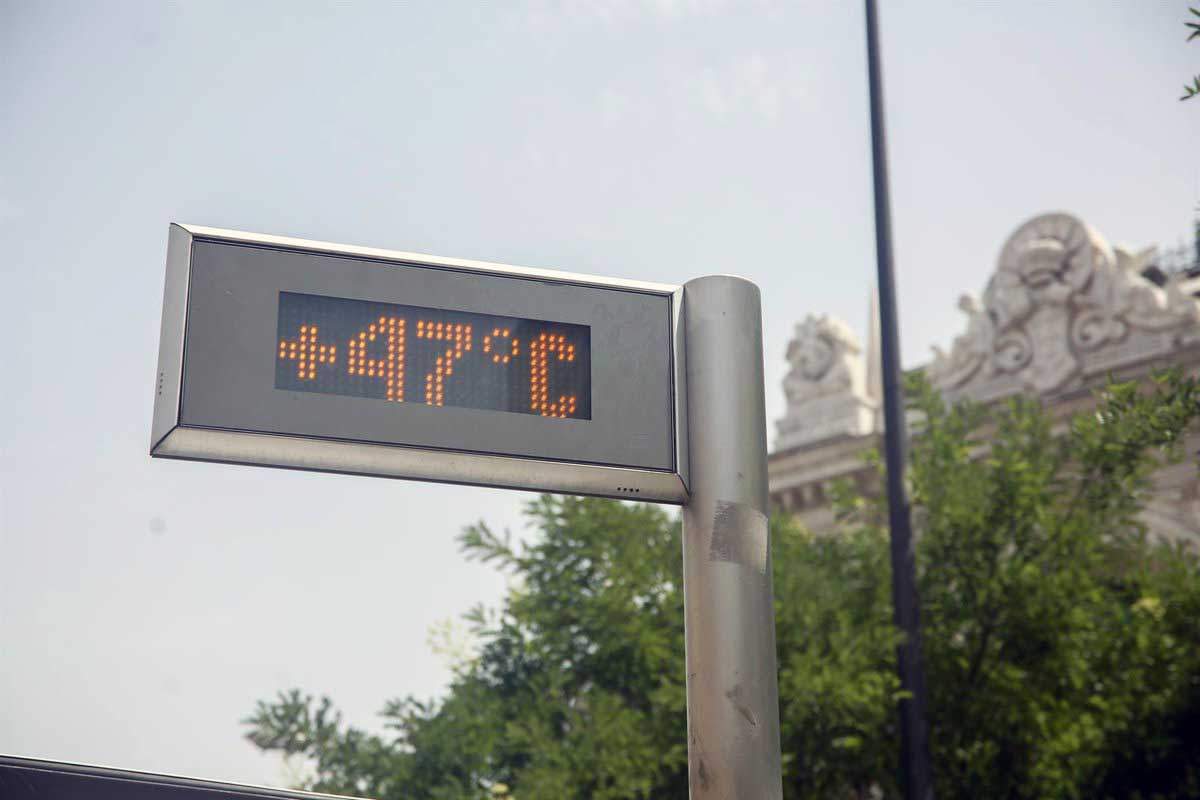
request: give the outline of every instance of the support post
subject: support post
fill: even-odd
[[[782,797],[779,719],[772,578],[768,528],[768,499],[760,292],[752,282],[732,276],[707,276],[685,283],[683,305],[685,333],[691,492],[682,514],[687,687],[689,786],[691,800],[778,800]]]
[[[926,690],[922,654],[914,543],[905,477],[907,437],[900,352],[898,316],[892,250],[889,180],[886,147],[882,69],[880,56],[878,12],[875,0],[865,0],[878,288],[880,318],[886,474],[890,536],[894,622],[904,637],[896,649],[900,688],[908,695],[898,702],[901,742],[901,773],[905,800],[933,800],[934,794],[926,709]]]

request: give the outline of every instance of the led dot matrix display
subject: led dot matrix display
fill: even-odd
[[[451,406],[564,418],[591,420],[590,328],[582,325],[284,292],[279,297],[275,384],[277,389],[335,394],[433,406]]]

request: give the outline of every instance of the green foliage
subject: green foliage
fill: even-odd
[[[1177,458],[1184,431],[1197,415],[1197,383],[1171,375],[1158,379],[1155,393],[1140,392],[1135,384],[1112,384],[1093,413],[1075,416],[1061,433],[1034,401],[1018,399],[987,420],[978,408],[947,409],[929,387],[917,384],[913,393],[928,422],[914,450],[911,476],[913,505],[921,511],[921,583],[935,760],[940,794],[945,797],[1097,797],[1119,755],[1146,750],[1146,735],[1159,732],[1169,710],[1179,707],[1200,676],[1200,639],[1178,611],[1200,598],[1200,575],[1195,560],[1164,546],[1152,547],[1137,516],[1150,472],[1163,459]],[[1162,755],[1200,744],[1197,730],[1188,741],[1161,741]],[[1181,781],[1200,779],[1200,763],[1194,762]]]
[[[1187,100],[1200,94],[1200,74],[1194,78],[1192,85],[1185,84],[1184,89],[1184,94],[1179,100]],[[1185,22],[1184,25],[1192,31],[1189,35],[1187,41],[1200,37],[1200,22]],[[1190,7],[1189,12],[1200,18],[1200,9]]]
[[[894,651],[899,639],[892,625],[887,537],[875,528],[855,529],[842,536],[815,536],[802,530],[785,517],[772,524],[782,748],[787,797],[823,798],[845,796],[848,790],[861,797],[876,782],[892,788],[892,764],[896,756],[892,744],[898,736],[893,717],[899,687],[894,668]]]
[[[541,497],[527,508],[542,535],[522,549],[481,523],[467,530],[461,540],[465,553],[511,573],[515,586],[498,615],[475,609],[467,616],[482,644],[478,658],[458,673],[444,702],[424,705],[411,699],[390,703],[383,713],[390,736],[373,738],[346,726],[331,734],[327,704],[293,692],[259,705],[251,720],[251,740],[260,747],[314,758],[317,776],[309,788],[390,798],[493,798],[507,795],[509,786],[522,798],[619,798],[686,795],[686,724],[678,525],[657,507],[582,499]],[[324,727],[315,721],[324,708]]]
[[[910,389],[922,425],[912,446],[911,491],[916,523],[937,792],[942,798],[1179,798],[1200,796],[1200,564],[1182,548],[1148,542],[1139,516],[1150,472],[1165,460],[1180,458],[1184,432],[1200,412],[1198,382],[1168,373],[1143,392],[1135,384],[1111,384],[1092,412],[1056,422],[1034,402],[1020,399],[996,410],[947,405],[919,380]],[[256,746],[309,759],[316,773],[308,788],[385,798],[460,800],[483,798],[679,798],[687,795],[680,541],[678,523],[657,508],[601,500],[543,497],[528,506],[538,535],[522,547],[480,523],[462,534],[464,552],[511,574],[514,587],[500,610],[474,609],[466,616],[479,643],[478,656],[459,665],[447,696],[439,702],[392,701],[383,709],[386,735],[370,735],[345,724],[329,703],[292,691],[260,704],[248,722]],[[842,487],[837,500],[840,533],[815,537],[781,514],[771,520],[786,798],[896,796],[895,647],[885,515],[880,499],[860,497]]]

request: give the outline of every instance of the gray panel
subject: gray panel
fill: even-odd
[[[193,243],[183,390],[180,423],[184,425],[452,450],[670,471],[676,470],[672,351],[674,328],[670,295],[649,292],[398,263],[390,261],[198,239]],[[286,291],[581,324],[592,328],[592,420],[554,419],[473,409],[390,403],[370,399],[274,389],[277,306],[280,291]]]
[[[152,424],[151,449],[164,438],[178,422],[180,394],[182,378],[183,346],[186,320],[187,286],[192,243],[192,234],[181,226],[171,225],[169,229],[167,258],[158,363],[155,385],[156,396]]]
[[[672,293],[672,332],[674,381],[675,423],[674,439],[676,464],[676,472],[680,477],[685,492],[690,492],[690,451],[688,431],[689,412],[686,388],[686,364],[687,356],[683,299],[684,293],[682,288]]]

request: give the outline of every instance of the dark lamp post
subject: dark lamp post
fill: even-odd
[[[921,653],[920,621],[911,517],[905,482],[907,436],[900,355],[897,306],[893,268],[889,186],[876,0],[865,0],[873,168],[874,200],[884,416],[885,451],[893,591],[894,621],[904,636],[896,651],[901,689],[906,695],[898,704],[901,739],[901,767],[904,795],[907,800],[933,800],[933,790],[926,711],[926,691]]]

